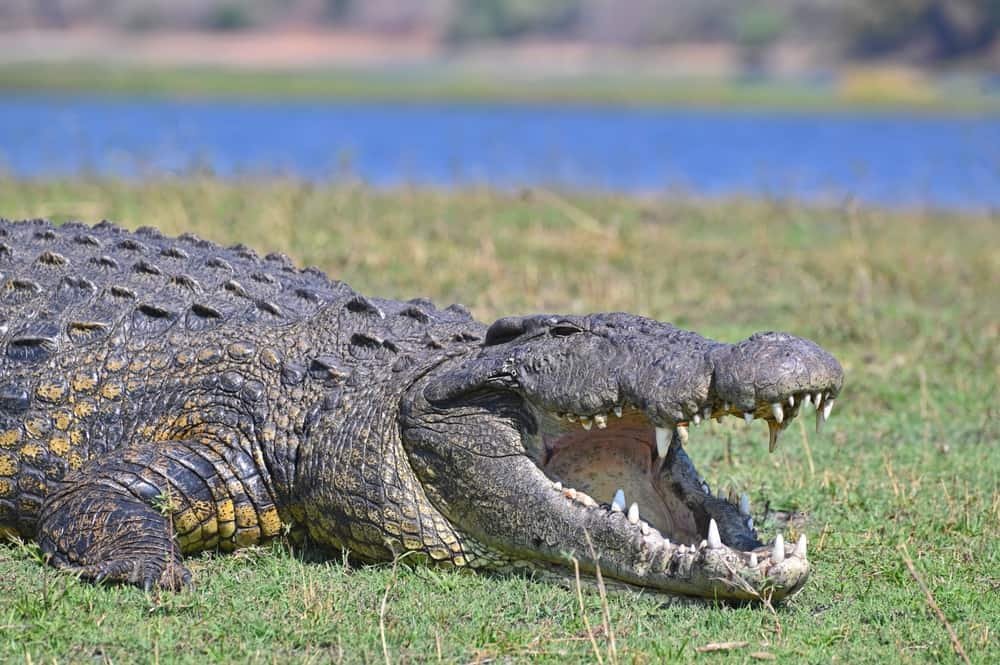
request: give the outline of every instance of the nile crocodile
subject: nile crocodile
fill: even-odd
[[[87,579],[179,590],[192,580],[181,557],[205,550],[231,551],[290,533],[327,552],[346,552],[362,561],[384,561],[400,555],[441,567],[572,575],[574,568],[622,583],[680,595],[741,599],[784,597],[799,590],[810,572],[804,535],[795,543],[760,543],[745,496],[714,497],[684,451],[690,425],[726,415],[767,421],[772,450],[780,430],[806,406],[816,409],[817,425],[828,416],[843,383],[836,359],[812,342],[782,333],[760,332],[732,346],[663,323],[624,313],[507,317],[488,326],[477,322],[459,304],[440,309],[424,298],[401,302],[365,297],[314,269],[298,269],[282,254],[259,256],[244,246],[224,248],[189,234],[170,239],[150,227],[130,232],[105,222],[95,225],[0,221],[0,535],[36,540],[51,563]]]

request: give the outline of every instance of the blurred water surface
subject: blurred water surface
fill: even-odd
[[[969,209],[1000,208],[1000,117],[910,115],[903,113],[780,113],[541,105],[332,103],[328,102],[178,101],[58,95],[16,95],[0,101],[0,169],[18,177],[94,174],[139,177],[204,170],[223,176],[282,174],[323,181],[351,176],[380,187],[400,184],[522,186],[534,185],[642,193],[679,191],[700,195],[746,194],[825,201],[850,196],[870,203]]]

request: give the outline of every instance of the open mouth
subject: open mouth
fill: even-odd
[[[815,409],[817,430],[829,416],[834,404],[834,393],[821,391],[789,394],[779,402],[760,403],[746,412],[723,402],[707,404],[685,420],[669,426],[658,426],[641,409],[629,404],[616,405],[604,413],[578,414],[553,412],[533,407],[540,427],[529,448],[536,464],[565,498],[589,509],[604,511],[609,519],[624,519],[640,531],[643,539],[652,548],[672,548],[681,554],[703,548],[727,548],[742,554],[745,565],[767,575],[767,569],[783,562],[788,555],[806,559],[806,536],[802,534],[795,545],[787,548],[780,533],[769,546],[758,541],[748,496],[734,491],[713,496],[709,483],[699,474],[684,450],[691,428],[710,418],[736,417],[749,423],[758,418],[766,422],[769,433],[769,448],[773,453],[780,433],[807,406]]]

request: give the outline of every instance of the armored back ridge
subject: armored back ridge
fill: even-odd
[[[111,224],[55,226],[41,220],[0,224],[0,534],[37,539],[54,564],[91,579],[177,588],[191,582],[181,556],[207,549],[233,550],[291,530],[332,553],[344,548],[363,560],[385,560],[405,550],[437,565],[561,574],[570,555],[596,566],[580,537],[589,532],[610,575],[622,582],[693,595],[749,598],[764,584],[786,594],[798,590],[808,574],[805,546],[762,545],[747,518],[750,506],[711,497],[682,450],[689,422],[708,416],[760,417],[770,422],[773,439],[806,402],[815,403],[819,421],[829,414],[843,378],[835,359],[811,342],[770,332],[731,347],[631,314],[503,319],[488,330],[459,305],[440,310],[424,299],[401,302],[366,298],[315,269],[298,270],[283,254],[260,257],[244,246],[223,248],[189,234],[169,239],[150,227],[130,233]],[[611,501],[618,485],[640,501],[633,512]]]

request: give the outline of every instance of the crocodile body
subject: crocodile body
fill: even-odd
[[[622,582],[687,595],[754,599],[765,589],[779,597],[798,591],[809,573],[804,543],[762,545],[748,520],[749,506],[708,495],[683,450],[688,424],[703,417],[733,415],[767,419],[773,439],[808,399],[831,408],[843,378],[835,359],[811,342],[779,333],[759,334],[734,347],[631,314],[503,318],[490,326],[476,322],[461,305],[440,309],[424,298],[403,302],[366,298],[315,269],[298,270],[284,255],[259,256],[245,247],[224,248],[190,235],[169,238],[150,228],[129,232],[114,226],[0,221],[0,535],[36,539],[53,564],[88,578],[178,589],[191,581],[181,557],[203,550],[232,551],[291,531],[323,549],[377,562],[400,554],[438,566],[565,573],[574,561]],[[639,501],[633,510],[615,497],[617,488]]]

